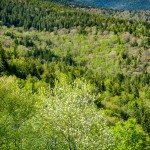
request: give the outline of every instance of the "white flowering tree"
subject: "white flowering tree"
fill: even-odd
[[[113,149],[113,139],[110,130],[106,127],[105,123],[105,119],[103,117],[102,112],[95,107],[93,103],[95,97],[92,93],[91,86],[83,81],[77,80],[72,84],[68,85],[64,82],[62,82],[63,84],[56,83],[55,87],[49,94],[48,98],[45,98],[43,94],[41,94],[41,102],[37,103],[37,107],[38,111],[37,115],[30,120],[30,126],[33,132],[37,133],[40,140],[38,146],[39,147],[48,149],[48,148],[52,149],[63,150],[61,149],[68,150],[66,149],[72,150],[83,149],[87,150],[91,150],[95,149],[98,150],[109,149]],[[32,143],[28,143],[29,146]],[[33,137],[32,141],[33,143]],[[37,138],[34,139],[37,140]],[[40,92],[43,93],[45,92]]]

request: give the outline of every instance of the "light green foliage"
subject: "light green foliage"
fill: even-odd
[[[135,120],[133,119],[131,119],[127,121],[122,123],[117,123],[117,124],[114,129],[115,135],[117,139],[117,141],[120,141],[116,147],[115,146],[115,150],[138,150],[149,149],[150,143],[146,138],[146,134],[142,131],[140,127],[138,127]]]
[[[31,125],[35,131],[36,129],[39,135],[40,133],[41,139],[46,138],[43,140],[49,141],[49,143],[53,149],[90,149],[88,150],[95,149],[113,149],[113,137],[111,133],[111,130],[107,127],[105,123],[105,119],[102,114],[102,111],[99,110],[98,111],[93,102],[95,99],[94,94],[93,96],[90,89],[90,85],[79,80],[77,80],[70,85],[67,85],[64,80],[61,85],[56,82],[55,87],[51,92],[48,99],[44,99],[41,103],[37,104],[38,110],[39,108],[39,113],[34,116],[31,120]],[[49,146],[48,144],[44,146]],[[46,133],[46,135],[42,133]]]
[[[24,88],[22,89],[19,88],[19,86],[15,80],[17,79],[13,77],[6,78],[8,77],[1,77],[0,80],[0,137],[1,137],[0,141],[1,149],[5,150],[12,149],[21,149],[21,145],[23,138],[24,134],[23,136],[21,129],[24,124],[33,114],[35,110],[34,107],[35,99],[34,95],[31,94],[30,90],[26,91]]]
[[[53,32],[40,32],[33,29],[29,32],[19,28],[7,28],[4,26],[0,28],[1,33],[0,36],[2,40],[1,49],[2,74],[14,74],[18,77],[24,79],[28,78],[29,76],[33,77],[33,76],[45,84],[44,82],[49,83],[52,89],[55,85],[55,81],[60,81],[61,76],[65,76],[65,80],[69,83],[73,82],[77,78],[83,78],[90,82],[95,88],[94,93],[99,93],[100,97],[95,102],[98,106],[107,109],[106,113],[110,124],[114,124],[121,119],[127,119],[134,116],[143,127],[146,132],[149,132],[149,121],[150,123],[149,114],[149,106],[148,108],[149,99],[147,96],[148,91],[146,87],[149,85],[149,76],[147,64],[149,60],[145,58],[149,53],[149,49],[141,47],[140,50],[138,47],[134,47],[128,42],[125,44],[118,42],[122,34],[115,35],[105,31],[106,35],[98,29],[97,32],[95,27],[92,28],[86,27],[88,34],[79,34],[78,28],[74,28],[69,30],[65,29],[58,29]],[[30,86],[31,83],[33,92],[37,91],[37,85],[44,85],[34,80],[28,80]],[[23,40],[24,39],[30,39],[34,45],[30,46],[24,45]],[[5,40],[2,39],[7,39],[11,44],[9,47]],[[21,42],[15,44],[17,38]]]
[[[114,139],[110,129],[106,126],[104,118],[101,111],[96,108],[94,104],[95,96],[91,92],[91,86],[85,82],[77,80],[70,85],[66,85],[65,81],[62,81],[63,84],[56,83],[54,89],[49,92],[44,87],[39,89],[36,95],[32,95],[29,89],[24,88],[20,89],[18,84],[15,80],[15,78],[10,77],[8,78],[4,77],[0,79],[1,112],[0,113],[1,117],[0,121],[1,131],[0,129],[1,141],[1,148],[5,150],[6,149],[32,149],[72,149],[113,149],[113,141]],[[9,95],[7,93],[8,91]]]

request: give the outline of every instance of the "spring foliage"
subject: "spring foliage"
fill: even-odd
[[[149,149],[150,117],[149,99],[150,99],[149,89],[150,81],[150,69],[149,65],[150,61],[149,57],[150,53],[149,24],[99,16],[68,8],[56,4],[43,1],[18,1],[2,0],[0,3],[0,33],[0,149],[24,150],[29,149],[33,150],[52,149],[81,150],[98,150],[112,150],[138,150]],[[64,16],[69,18],[64,20]],[[18,20],[16,18],[17,14]]]

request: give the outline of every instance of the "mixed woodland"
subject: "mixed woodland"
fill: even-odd
[[[0,149],[5,150],[106,150],[150,150],[150,49],[150,23],[147,21],[135,21],[130,18],[125,19],[102,15],[75,8],[71,8],[57,3],[41,0],[1,0],[0,3]]]

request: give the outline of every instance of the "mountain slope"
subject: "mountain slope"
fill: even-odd
[[[90,4],[97,7],[101,7],[108,8],[117,9],[132,10],[149,10],[150,8],[150,1],[148,0],[76,0],[74,1],[83,3],[87,4]]]
[[[61,4],[72,8],[79,9],[92,13],[98,14],[101,15],[110,16],[119,18],[130,19],[138,21],[144,21],[142,22],[149,21],[150,21],[150,13],[149,9],[145,10],[137,10],[133,9],[129,10],[130,9],[126,8],[123,10],[122,10],[118,8],[114,8],[116,7],[111,8],[111,6],[105,7],[101,5],[99,7],[98,3],[97,5],[91,5],[88,3],[82,3],[82,1],[68,0],[58,0],[60,1],[53,0],[49,0],[47,1],[55,2],[59,4]],[[142,7],[143,3],[145,4],[147,4],[143,2],[140,6],[136,0],[138,6]],[[109,5],[110,1],[109,2],[108,0],[107,5]],[[145,5],[148,7],[149,7],[150,4]],[[118,3],[118,0],[117,2],[113,1],[114,3]],[[131,4],[131,1],[127,3]],[[132,1],[132,3],[136,2],[134,1]],[[136,6],[133,4],[134,8]],[[131,7],[133,5],[128,5]],[[98,2],[101,4],[99,1]],[[124,4],[124,1],[123,2]]]

